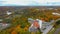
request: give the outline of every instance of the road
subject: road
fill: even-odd
[[[53,25],[49,25],[50,26],[47,26],[45,30],[44,29],[42,34],[47,34],[53,27]]]
[[[54,23],[54,21],[50,21],[52,22],[47,23],[49,22],[45,23],[46,27],[45,28],[47,29],[41,31],[44,32],[41,34],[47,34],[53,27],[54,26],[50,24]]]
[[[60,32],[60,28],[58,28],[54,33],[54,34],[58,34]]]

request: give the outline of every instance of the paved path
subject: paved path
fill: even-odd
[[[58,34],[60,32],[60,28],[58,28],[54,33],[54,34]]]

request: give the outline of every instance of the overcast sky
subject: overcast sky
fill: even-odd
[[[0,0],[0,6],[60,6],[60,0]]]

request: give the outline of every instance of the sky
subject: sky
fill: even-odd
[[[0,0],[0,6],[60,6],[60,0]]]

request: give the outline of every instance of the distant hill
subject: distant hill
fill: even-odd
[[[0,9],[9,8],[14,8],[12,9],[19,8],[60,8],[60,6],[0,6]]]
[[[55,9],[56,8],[60,8],[60,6],[0,6],[0,16],[4,16],[7,10],[9,10],[13,11],[19,9],[19,10],[23,9],[22,10],[26,9],[29,10],[26,8],[33,8],[44,9],[51,8]]]
[[[46,8],[44,9],[49,8],[55,8],[53,9],[58,8],[60,8],[60,6],[0,6],[0,11],[4,11],[3,12],[7,10],[12,10],[24,8],[37,8],[41,9]]]

